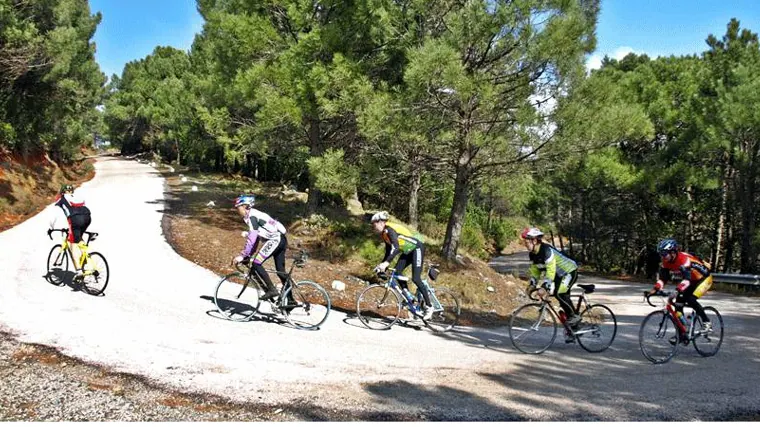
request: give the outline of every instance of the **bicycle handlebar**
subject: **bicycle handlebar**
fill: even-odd
[[[651,302],[651,298],[655,296],[660,297],[667,297],[670,295],[661,290],[659,290],[654,292],[644,291],[644,297],[646,301],[649,305],[653,307],[657,307],[657,305],[656,305]]]
[[[67,236],[69,233],[69,229],[67,228],[62,228],[60,229],[48,229],[47,234],[51,241],[52,240],[53,240],[52,236],[52,232],[57,231],[59,231],[66,234]],[[89,244],[89,242],[94,241],[99,234],[100,233],[94,232],[85,231],[83,234],[89,235],[87,243]]]

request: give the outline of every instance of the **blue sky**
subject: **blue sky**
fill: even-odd
[[[587,67],[595,67],[604,55],[619,59],[629,52],[645,53],[651,56],[662,56],[701,53],[706,47],[704,41],[710,33],[721,36],[725,33],[726,25],[733,16],[740,19],[743,28],[748,28],[755,32],[760,32],[760,0],[602,0],[602,8],[597,27],[597,50],[587,61]],[[106,75],[120,74],[127,62],[145,57],[158,45],[166,45],[186,50],[190,48],[194,35],[202,29],[203,21],[196,9],[195,0],[89,0],[92,13],[99,11],[104,15],[95,35],[97,49],[96,58]]]
[[[747,28],[756,33],[760,32],[760,0],[602,0],[600,14],[597,27],[597,50],[589,59],[586,66],[595,67],[605,55],[619,59],[629,52],[645,53],[652,57],[659,56],[698,54],[708,49],[705,40],[710,33],[720,38],[726,33],[726,26],[732,17],[739,19],[742,28]]]

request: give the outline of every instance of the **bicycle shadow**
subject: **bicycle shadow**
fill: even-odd
[[[282,318],[280,314],[273,312],[271,307],[271,303],[263,301],[250,319],[239,321],[231,320],[224,315],[216,308],[206,311],[206,315],[219,320],[238,323],[261,322],[279,325],[286,326],[292,329],[298,329]],[[243,313],[255,309],[250,305],[225,299],[222,303],[224,307],[229,309],[237,313]],[[214,297],[206,295],[201,295],[200,298],[214,303]],[[261,311],[263,306],[268,306],[270,312],[265,312]]]
[[[101,297],[105,296],[104,292],[96,292],[95,290],[91,290],[85,283],[79,280],[75,280],[76,276],[75,272],[68,270],[54,269],[42,276],[46,281],[54,286],[62,288],[66,287],[70,288],[72,292],[81,292],[94,297]]]

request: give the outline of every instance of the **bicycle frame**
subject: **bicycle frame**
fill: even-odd
[[[696,322],[692,321],[689,325],[685,325],[680,319],[677,313],[674,299],[666,298],[666,293],[659,291],[650,295],[650,296],[658,296],[665,300],[665,307],[661,310],[668,314],[673,320],[681,335],[686,335],[690,341],[699,334],[694,335],[694,326]],[[684,308],[689,308],[692,310],[691,317],[697,316],[696,310],[692,307],[684,304]]]
[[[399,274],[395,270],[393,271],[385,284],[386,288],[392,288],[403,297],[402,300],[405,307],[412,309],[411,311],[416,314],[420,309],[419,305],[414,303],[416,302],[409,298],[401,289],[398,278],[401,277],[407,277]],[[434,289],[427,280],[422,279],[424,284],[426,285],[429,291],[430,300],[433,307],[433,312],[439,312],[444,309],[435,295]],[[415,293],[415,297],[418,303],[423,301],[422,290],[418,288]]]
[[[67,229],[53,229],[50,231],[59,231],[62,233],[61,254],[60,252],[59,257],[66,251],[74,264],[74,269],[84,269],[84,266],[90,261],[89,248],[89,243],[97,237],[98,233],[89,232],[85,232],[87,241],[85,243],[84,247],[80,246],[81,252],[79,259],[75,258],[68,237],[70,231]],[[60,258],[56,258],[55,263],[56,265],[60,263]],[[93,274],[90,272],[82,271],[84,275]]]
[[[289,289],[295,285],[295,282],[292,278],[292,271],[297,266],[301,267],[305,264],[307,256],[303,249],[295,259],[286,275],[285,284],[280,291],[280,305],[284,302],[282,297]],[[255,283],[258,289],[262,289],[263,284],[264,282],[260,275],[254,270],[252,262],[247,272],[241,271],[238,267],[238,270],[245,274],[249,278],[251,282]],[[274,273],[279,277],[280,272],[275,269],[264,269],[268,273]],[[239,296],[244,292],[247,286],[241,288]],[[241,266],[245,264],[237,264]]]
[[[553,295],[548,294],[542,298],[535,298],[531,295],[539,289],[537,288],[533,291],[529,292],[529,298],[533,300],[540,300],[542,304],[541,311],[542,309],[542,313],[539,319],[544,317],[543,316],[543,310],[548,309],[552,312],[556,319],[558,319],[567,333],[571,335],[579,335],[593,331],[590,329],[584,329],[574,330],[568,326],[565,320],[560,317],[558,310],[554,308],[549,299],[550,297],[556,299]],[[591,305],[586,295],[586,291],[581,291],[581,293],[570,294],[571,302],[574,297],[578,298],[577,304],[573,308],[577,314],[581,314],[581,307],[587,308]]]

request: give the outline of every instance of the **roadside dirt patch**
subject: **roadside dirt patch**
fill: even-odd
[[[37,214],[52,202],[63,183],[71,183],[75,185],[79,185],[93,178],[95,174],[93,159],[87,159],[68,165],[60,165],[53,162],[44,154],[31,155],[25,159],[20,156],[5,152],[0,154],[0,232],[10,228]]]
[[[308,251],[310,259],[304,268],[294,270],[295,280],[312,280],[322,285],[330,293],[333,309],[354,314],[358,294],[370,282],[376,281],[370,270],[380,259],[370,261],[359,255],[369,245],[381,245],[364,218],[350,216],[344,209],[329,207],[320,212],[320,217],[333,226],[324,226],[305,217],[305,204],[303,198],[287,197],[290,191],[275,183],[259,183],[246,178],[216,174],[212,175],[160,167],[166,180],[163,228],[167,240],[181,256],[222,276],[234,272],[231,262],[245,244],[241,234],[245,227],[232,205],[234,198],[241,193],[256,193],[257,207],[283,222],[288,229],[289,257],[303,249]],[[435,285],[450,288],[460,296],[462,313],[459,325],[496,326],[505,325],[509,315],[518,304],[525,285],[521,280],[499,274],[482,261],[463,256],[462,264],[451,265],[443,263],[438,255],[441,248],[431,244],[427,247],[426,262],[442,264],[441,273]],[[331,287],[334,280],[345,283],[345,290],[339,292]]]

